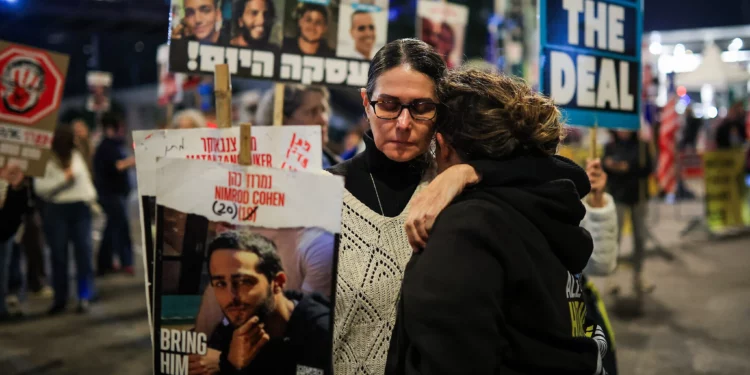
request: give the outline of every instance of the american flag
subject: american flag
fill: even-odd
[[[676,135],[679,125],[679,117],[675,110],[677,99],[677,95],[672,95],[663,109],[661,117],[661,125],[659,131],[659,155],[657,169],[657,177],[660,188],[666,193],[674,193],[676,190],[676,177],[675,151]]]

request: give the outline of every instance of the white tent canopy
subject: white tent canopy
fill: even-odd
[[[716,44],[710,43],[704,51],[702,61],[696,70],[690,72],[677,74],[675,78],[675,84],[684,86],[689,89],[698,90],[705,84],[711,84],[716,91],[727,91],[731,85],[739,83],[746,83],[750,78],[750,73],[743,69],[737,64],[723,62],[721,58],[721,50]]]

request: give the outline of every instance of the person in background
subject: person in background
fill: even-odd
[[[328,30],[330,15],[327,7],[323,5],[306,2],[299,2],[294,13],[294,18],[298,27],[296,36],[284,39],[283,44],[283,51],[289,53],[303,55],[313,55],[323,57],[334,57],[334,51],[328,44],[326,40],[326,34]]]
[[[28,187],[24,182],[25,177],[21,168],[14,165],[0,167],[0,322],[5,322],[20,319],[23,315],[19,310],[11,314],[6,305],[6,296],[8,292],[9,269],[14,237],[21,224],[23,216],[28,209]]]
[[[95,183],[101,205],[107,217],[106,225],[100,247],[97,262],[97,271],[100,276],[117,270],[113,261],[113,254],[119,255],[120,265],[127,274],[134,275],[131,239],[128,220],[127,201],[131,189],[128,170],[136,164],[133,156],[127,157],[125,153],[125,128],[118,116],[108,113],[103,116],[102,121],[105,137],[97,148],[94,159]]]
[[[607,311],[598,290],[588,276],[607,276],[616,270],[619,245],[618,240],[618,227],[616,207],[612,196],[606,192],[607,180],[607,174],[603,171],[600,159],[587,160],[586,170],[591,186],[591,192],[582,201],[586,209],[586,214],[580,225],[591,234],[594,248],[591,256],[582,274],[581,283],[585,297],[587,316],[594,323],[603,328],[608,350],[603,359],[603,366],[609,375],[617,375],[617,364],[615,350],[615,336],[609,320]]]
[[[83,157],[75,147],[75,135],[70,127],[60,126],[55,131],[52,143],[53,157],[48,161],[44,177],[36,179],[34,185],[35,192],[44,200],[44,230],[51,252],[54,301],[48,313],[52,315],[61,313],[66,309],[69,293],[68,260],[69,256],[68,249],[72,242],[74,250],[77,280],[78,312],[83,313],[88,310],[89,301],[94,297],[94,279],[92,260],[92,216],[90,204],[96,201],[97,195]]]
[[[717,149],[728,149],[742,147],[747,138],[745,126],[745,110],[743,106],[743,102],[739,101],[733,104],[729,109],[725,118],[721,121],[716,130],[715,137],[716,145]]]
[[[207,121],[205,117],[199,110],[195,109],[186,109],[180,111],[175,114],[173,120],[172,124],[172,128],[177,129],[183,129],[202,128],[206,127]]]
[[[323,86],[311,86],[287,84],[284,88],[284,97],[282,125],[312,125],[321,127],[323,151],[323,169],[341,163],[341,158],[329,149],[327,145],[329,140],[328,136],[330,112],[330,94],[327,88]],[[273,125],[274,89],[270,89],[261,100],[256,117],[257,125]]]
[[[75,136],[76,147],[84,158],[85,161],[91,175],[93,176],[93,164],[92,145],[89,131],[89,127],[83,118],[76,118],[71,123]]]
[[[17,231],[12,246],[13,250],[10,262],[9,275],[6,303],[9,309],[17,312],[21,310],[20,294],[24,286],[24,274],[21,262],[21,257],[23,253],[26,263],[26,288],[34,297],[49,298],[53,296],[53,289],[48,285],[45,265],[44,250],[45,246],[40,211],[43,203],[34,192],[33,185],[34,179],[26,176],[24,184],[28,187],[27,209],[23,216],[21,225]]]
[[[632,256],[633,272],[633,287],[640,305],[643,292],[647,290],[644,286],[642,278],[642,270],[645,257],[645,245],[647,234],[646,224],[648,200],[648,190],[647,179],[653,170],[652,158],[646,143],[640,140],[637,132],[633,131],[618,130],[611,132],[612,140],[606,145],[602,161],[603,170],[607,173],[609,182],[608,189],[615,202],[619,228],[618,235],[618,243],[619,245],[626,210],[630,210],[631,224],[633,235],[633,252]]]

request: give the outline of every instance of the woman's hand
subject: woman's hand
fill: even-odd
[[[410,244],[416,253],[425,247],[430,232],[437,216],[451,201],[463,191],[465,187],[479,182],[480,178],[474,168],[466,164],[459,164],[449,168],[439,175],[424,189],[413,198],[405,224],[405,228]]]
[[[14,189],[19,189],[23,182],[25,177],[23,171],[19,166],[15,165],[9,165],[4,168],[0,168],[0,179],[6,180],[10,186]]]
[[[586,170],[591,186],[591,191],[587,202],[593,207],[604,207],[604,195],[607,179],[607,175],[603,170],[601,166],[601,161],[598,159],[591,159],[587,160]]]

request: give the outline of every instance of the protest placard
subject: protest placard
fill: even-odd
[[[539,4],[540,50],[539,90],[550,96],[561,109],[568,124],[580,126],[598,126],[622,129],[636,129],[640,128],[641,86],[641,38],[643,19],[643,0],[541,0]]]
[[[240,127],[218,129],[202,128],[194,129],[133,131],[133,138],[135,145],[136,171],[138,183],[138,193],[141,216],[142,242],[144,246],[143,259],[146,272],[146,283],[149,313],[152,313],[153,293],[152,287],[156,216],[155,208],[156,180],[156,162],[159,157],[181,158],[237,164],[240,150]],[[322,156],[321,128],[312,126],[265,127],[258,126],[253,129],[251,144],[247,145],[252,151],[253,165],[294,170],[321,170]]]
[[[337,29],[339,17],[339,3],[326,0],[293,1],[267,0],[172,0],[170,36],[170,71],[191,74],[212,74],[217,64],[228,64],[230,74],[238,77],[294,83],[361,87],[366,84],[369,61],[336,56],[338,38]]]
[[[10,164],[19,166],[27,176],[39,177],[44,176],[48,159],[51,155],[50,147],[57,122],[69,60],[68,56],[53,52],[0,40],[0,73],[3,77],[0,86],[0,168]]]
[[[200,160],[159,158],[156,175],[157,231],[154,286],[155,338],[154,366],[157,374],[188,374],[213,369],[220,374],[241,372],[271,374],[330,374],[333,312],[330,296],[333,291],[335,234],[340,233],[344,181],[341,177],[323,173],[295,172],[275,168],[251,167]]]
[[[417,37],[434,47],[437,52],[444,58],[449,68],[459,67],[463,63],[464,52],[463,54],[466,29],[468,21],[469,10],[467,6],[438,1],[426,0],[419,0],[417,4]]]

